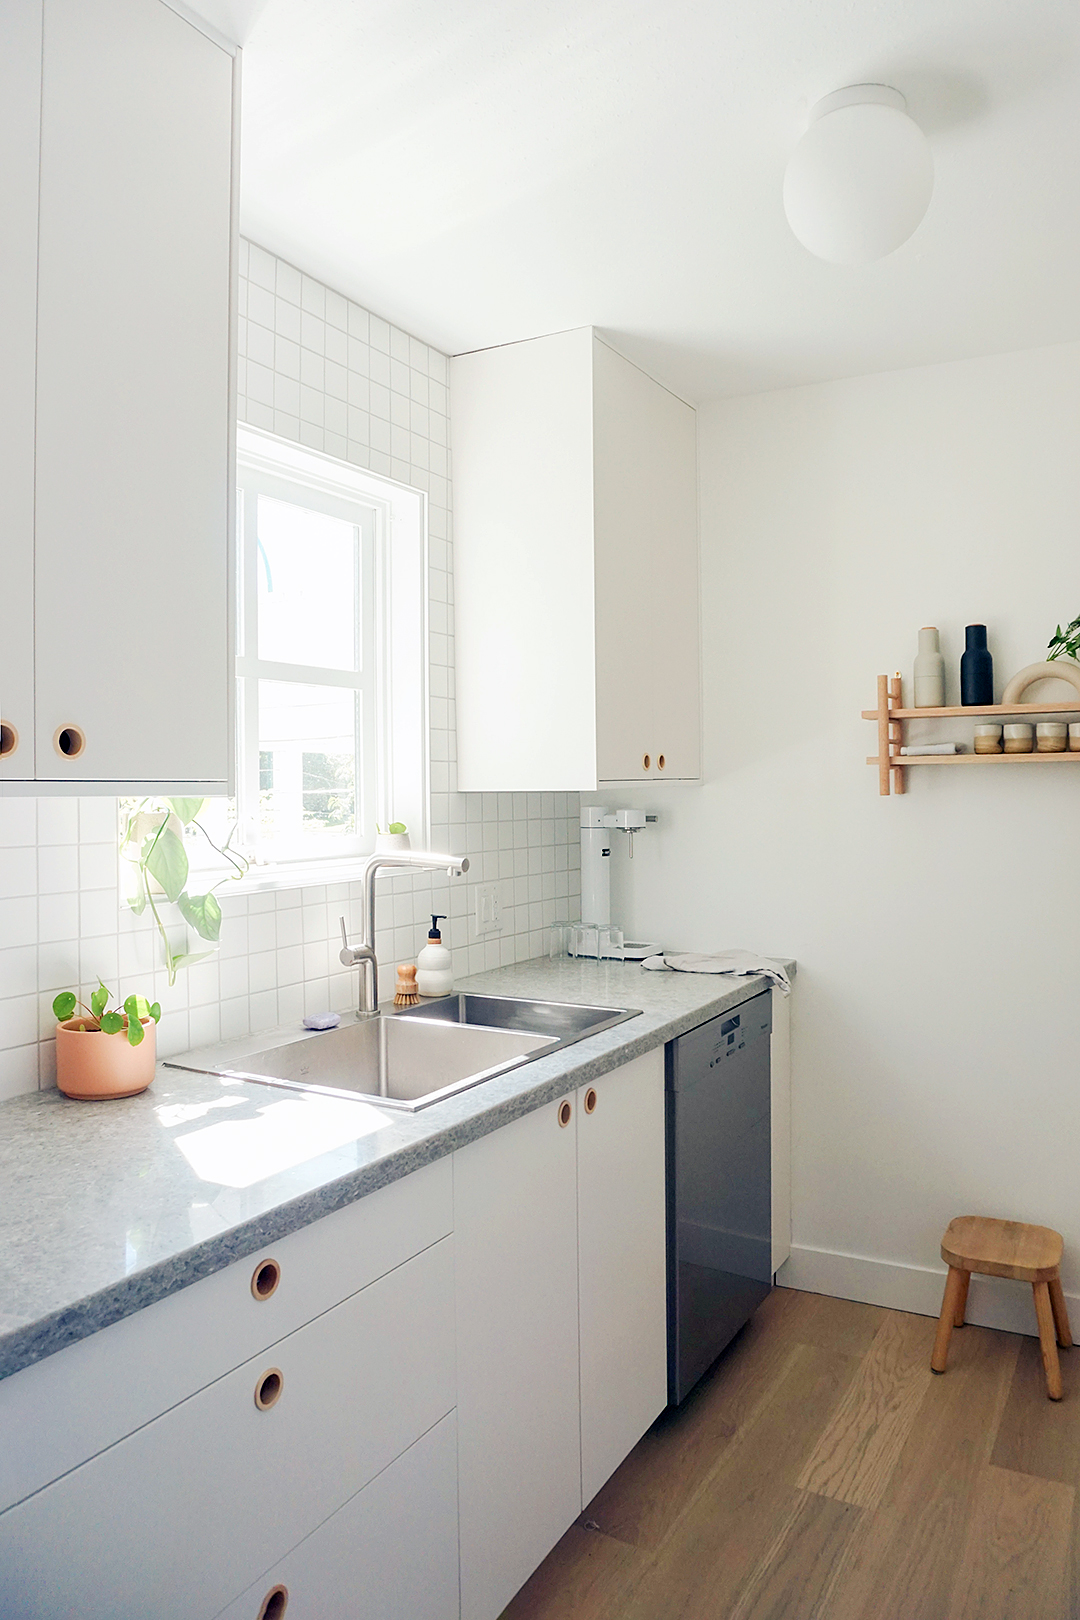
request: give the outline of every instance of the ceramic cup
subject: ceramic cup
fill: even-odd
[[[1069,751],[1080,751],[1080,723],[1070,723],[1068,728],[1069,746]]]
[[[1036,725],[1037,752],[1052,753],[1063,752],[1067,749],[1068,727],[1064,722],[1041,722]]]
[[[1031,723],[1020,723],[1008,724],[1004,725],[1004,753],[1029,753],[1033,751],[1033,728]]]
[[[1002,750],[1002,725],[988,723],[975,725],[974,744],[974,753],[979,754],[1000,754]]]

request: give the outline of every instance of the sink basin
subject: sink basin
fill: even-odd
[[[254,1049],[248,1041],[168,1060],[169,1065],[292,1088],[377,1099],[380,1105],[414,1112],[539,1056],[637,1015],[636,1011],[460,993],[399,1011],[347,1022],[330,1031],[303,1034]]]
[[[481,1026],[553,1036],[561,1047],[613,1026],[640,1013],[634,1010],[459,992],[446,997],[424,1002],[399,1014],[408,1018],[451,1022],[460,1026]]]

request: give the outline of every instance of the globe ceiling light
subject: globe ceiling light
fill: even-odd
[[[784,207],[790,227],[800,242],[820,259],[839,264],[865,263],[887,256],[910,238],[927,211],[933,188],[933,165],[929,145],[923,132],[907,114],[905,98],[896,90],[882,85],[859,85],[840,90],[818,102],[811,111],[809,127],[790,158],[784,181]]]

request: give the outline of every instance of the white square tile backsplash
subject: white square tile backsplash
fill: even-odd
[[[552,921],[577,915],[580,895],[579,805],[576,793],[460,795],[456,791],[448,358],[255,245],[242,242],[239,311],[238,419],[426,491],[429,521],[431,846],[469,855],[472,869],[465,880],[379,876],[376,949],[383,964],[416,959],[431,911],[447,914],[444,930],[458,976],[543,954]],[[81,985],[88,993],[100,976],[127,989],[152,987],[164,1010],[158,1038],[163,1055],[354,1004],[357,974],[338,965],[339,914],[359,926],[359,884],[351,883],[224,898],[221,950],[168,985],[151,920],[120,908],[115,799],[0,799],[0,1098],[55,1083],[52,999],[57,990]],[[477,884],[498,886],[501,932],[477,937],[474,921]]]

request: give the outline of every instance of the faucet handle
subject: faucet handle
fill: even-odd
[[[355,966],[356,958],[352,949],[348,943],[346,924],[343,914],[339,919],[343,945],[338,959],[346,966]]]

